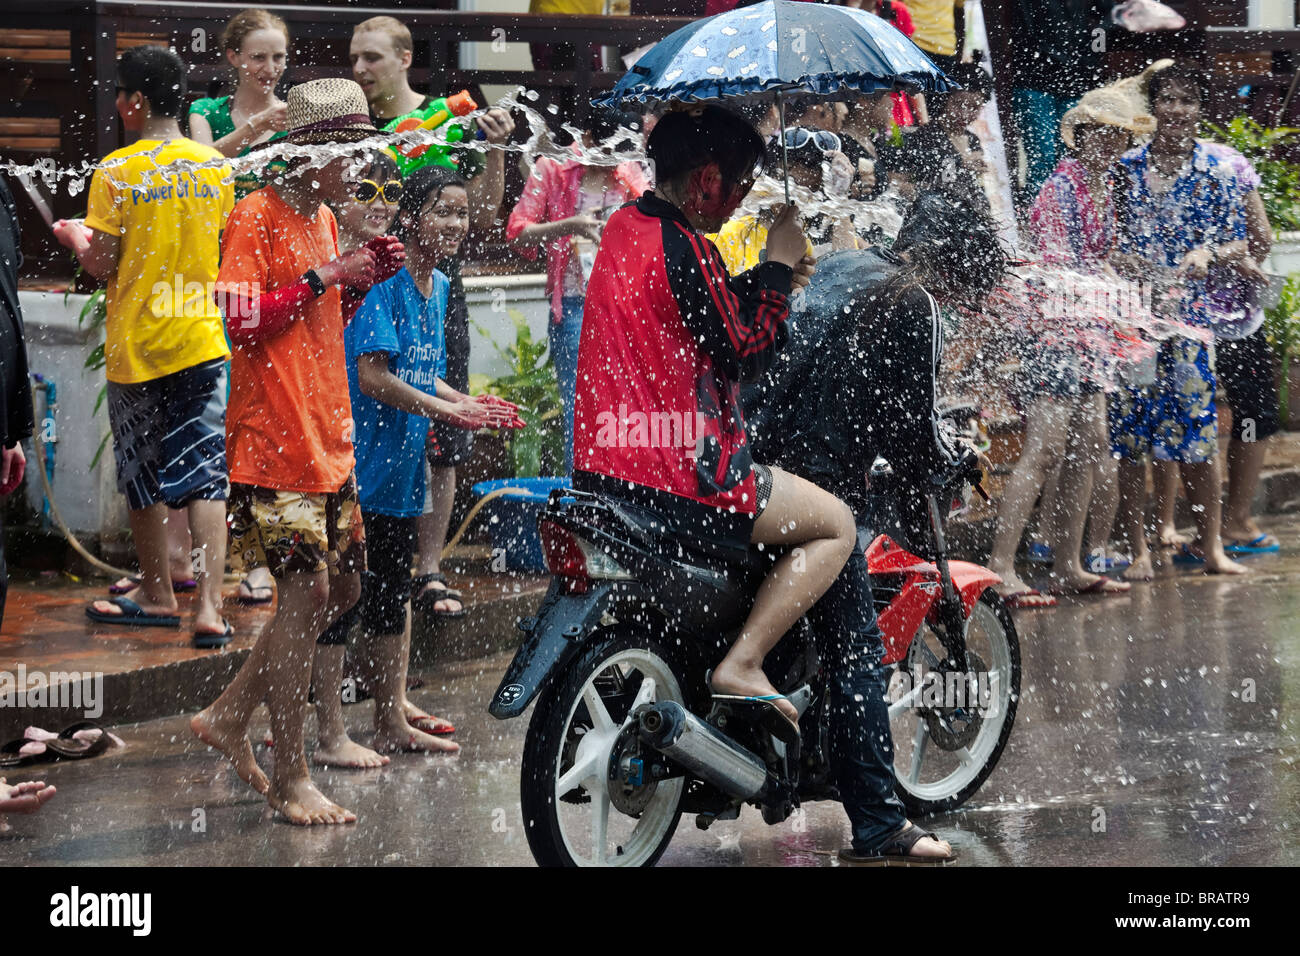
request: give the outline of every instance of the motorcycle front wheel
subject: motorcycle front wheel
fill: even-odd
[[[966,644],[974,683],[946,673],[943,645],[928,624],[921,625],[905,659],[892,675],[887,700],[895,753],[896,792],[910,814],[923,815],[953,810],[966,802],[993,772],[1012,731],[1020,692],[1020,651],[1014,623],[1002,597],[989,587],[976,602],[966,623]]]
[[[686,677],[673,654],[642,631],[610,631],[597,633],[576,660],[542,692],[529,725],[521,767],[521,803],[528,842],[535,859],[542,866],[651,866],[661,857],[677,827],[685,781],[679,777],[628,785],[625,758],[634,746],[631,713],[644,703],[671,701],[687,706],[682,689]]]

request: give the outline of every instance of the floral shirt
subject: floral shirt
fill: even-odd
[[[1196,142],[1190,161],[1185,163],[1168,189],[1160,196],[1153,193],[1149,185],[1149,145],[1124,153],[1113,172],[1113,192],[1117,217],[1116,245],[1120,252],[1134,254],[1165,267],[1176,268],[1190,250],[1207,245],[1213,246],[1247,238],[1245,198],[1248,192],[1233,164],[1228,163]],[[1242,309],[1244,289],[1216,279],[1214,269],[1209,279],[1188,279],[1185,284],[1181,318],[1187,323],[1212,328]]]
[[[1042,261],[1091,271],[1108,257],[1114,241],[1114,205],[1109,189],[1098,201],[1091,194],[1085,169],[1075,158],[1065,157],[1045,182],[1030,212],[1029,231]]]

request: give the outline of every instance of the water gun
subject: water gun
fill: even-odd
[[[468,134],[465,124],[452,123],[446,131],[446,144],[405,143],[392,145],[385,150],[396,163],[403,179],[416,170],[429,165],[439,165],[453,169],[459,168],[458,160],[453,157],[454,146],[465,139]],[[458,117],[463,116],[479,108],[467,89],[459,93],[434,100],[428,106],[403,115],[389,122],[384,128],[385,132],[405,133],[416,129],[433,130]]]

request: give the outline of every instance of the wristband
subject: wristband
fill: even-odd
[[[315,297],[319,297],[325,294],[326,290],[326,285],[317,273],[312,269],[303,274],[303,280],[306,281],[312,292]]]

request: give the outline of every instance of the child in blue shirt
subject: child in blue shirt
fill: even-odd
[[[450,282],[433,264],[456,253],[468,229],[469,209],[465,183],[451,170],[432,167],[417,171],[404,183],[393,231],[406,245],[405,268],[370,290],[345,333],[359,498],[366,529],[368,570],[363,585],[364,638],[359,659],[375,701],[375,751],[457,751],[459,746],[434,735],[450,725],[421,711],[405,698],[410,636],[410,592],[417,517],[421,514],[425,496],[424,453],[430,418],[468,429],[519,427],[515,406],[491,396],[470,397],[445,384],[446,355],[443,325]]]

